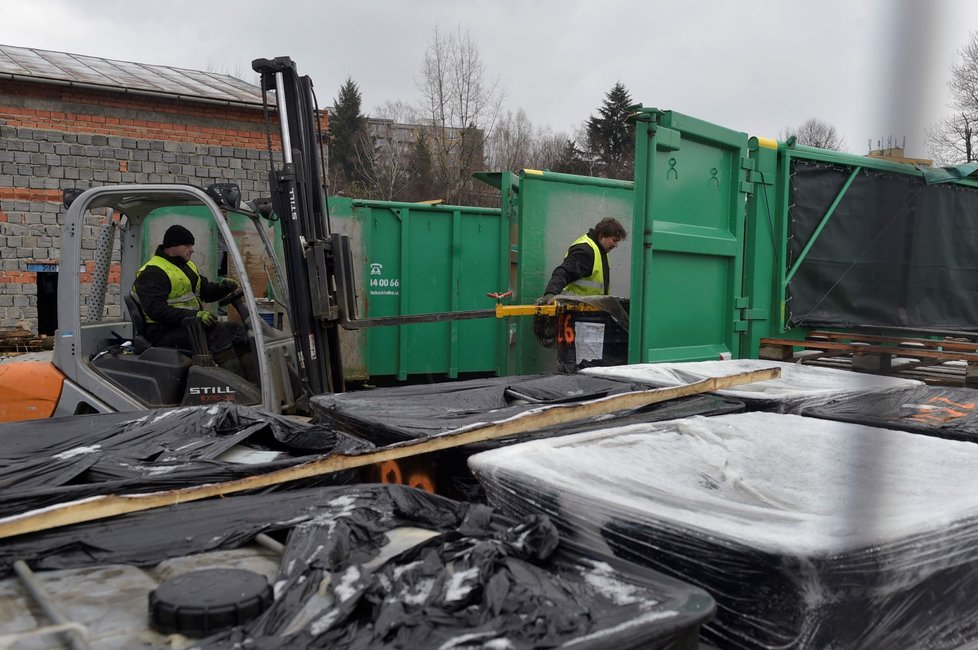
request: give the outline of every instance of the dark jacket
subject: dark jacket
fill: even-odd
[[[164,271],[154,266],[149,266],[142,271],[134,283],[133,289],[143,310],[156,324],[149,324],[147,329],[159,331],[181,326],[184,318],[196,316],[196,310],[182,309],[170,306],[167,301],[171,290],[170,280]],[[199,297],[202,302],[211,302],[221,299],[228,293],[227,289],[201,275],[200,293]],[[163,249],[160,245],[154,254],[164,258],[182,270],[189,277],[192,287],[196,285],[197,275],[182,258],[168,256],[163,253]]]
[[[566,286],[579,279],[590,275],[592,271],[594,262],[594,255],[593,250],[589,245],[582,243],[570,247],[566,256],[562,263],[554,269],[551,278],[546,287],[544,293],[556,295],[561,293]],[[610,271],[607,253],[601,246],[595,233],[592,228],[586,235],[597,244],[597,248],[601,253],[604,281],[604,294],[608,296],[610,284]]]

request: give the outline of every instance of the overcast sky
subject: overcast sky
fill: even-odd
[[[314,82],[321,106],[330,104],[348,75],[359,85],[367,114],[387,100],[418,101],[416,78],[434,29],[467,31],[478,46],[486,68],[506,92],[504,110],[523,109],[534,124],[570,133],[595,111],[616,81],[624,83],[636,103],[681,112],[753,135],[777,137],[784,128],[817,116],[838,128],[850,152],[865,154],[870,140],[906,139],[908,156],[928,156],[922,130],[946,113],[948,69],[978,26],[978,0],[702,0],[695,2],[648,0],[481,0],[359,0],[306,2],[237,0],[169,0],[149,3],[136,0],[3,0],[0,4],[0,43],[175,67],[226,72],[252,79],[249,62],[258,57],[290,56]]]

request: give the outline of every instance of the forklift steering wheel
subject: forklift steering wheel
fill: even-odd
[[[219,301],[218,304],[219,307],[225,307],[244,297],[244,291],[239,287]]]

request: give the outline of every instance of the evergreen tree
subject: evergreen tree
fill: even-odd
[[[632,102],[629,92],[621,82],[617,82],[607,94],[603,105],[598,109],[599,115],[590,117],[587,124],[588,149],[597,161],[598,175],[610,178],[631,178],[633,174],[632,168],[634,163],[634,125],[627,123],[628,109]]]
[[[334,175],[343,187],[364,182],[357,170],[358,146],[362,147],[367,134],[366,118],[361,113],[362,96],[356,83],[349,76],[340,89],[338,96],[334,101],[334,111],[330,118],[331,153],[330,158],[330,166]]]
[[[587,166],[582,156],[582,152],[577,147],[573,140],[567,139],[564,144],[556,161],[553,163],[552,170],[556,172],[581,175],[586,174]]]

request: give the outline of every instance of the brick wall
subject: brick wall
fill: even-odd
[[[5,81],[0,88],[0,326],[18,326],[37,331],[36,275],[28,270],[28,265],[58,263],[63,189],[126,183],[185,183],[204,187],[220,180],[239,184],[245,201],[267,194],[268,151],[261,107],[211,104],[116,92],[84,90],[50,84]],[[98,223],[86,224],[84,247],[94,248]],[[279,150],[278,127],[272,115],[273,149]]]

